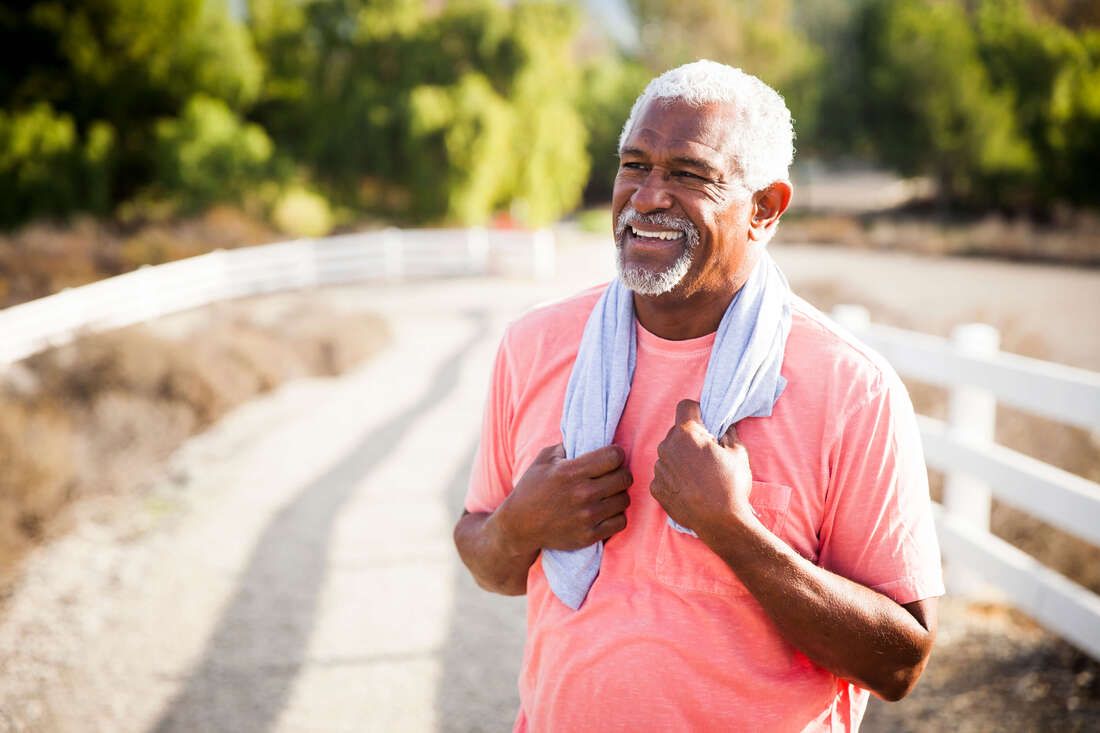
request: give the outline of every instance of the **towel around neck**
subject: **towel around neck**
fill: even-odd
[[[704,426],[716,437],[722,436],[729,426],[746,417],[769,417],[786,383],[780,372],[791,321],[791,294],[787,280],[765,249],[745,284],[733,297],[718,327],[699,399]],[[570,459],[611,444],[628,398],[637,355],[633,293],[618,279],[612,281],[596,304],[586,324],[565,395],[561,427],[566,457]],[[604,549],[601,542],[574,551],[543,549],[542,556],[543,569],[553,593],[570,608],[579,610],[598,574]],[[670,526],[686,534],[695,535],[669,518]]]

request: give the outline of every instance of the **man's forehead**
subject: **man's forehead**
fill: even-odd
[[[716,164],[729,165],[733,164],[732,129],[735,123],[733,106],[727,103],[711,103],[700,106],[692,106],[681,100],[653,99],[649,101],[640,112],[624,144],[624,148],[633,147],[650,150],[656,148],[673,155],[685,154],[709,160]]]

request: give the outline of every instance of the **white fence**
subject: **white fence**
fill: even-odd
[[[551,231],[493,230],[391,229],[219,251],[161,265],[149,267],[0,310],[0,366],[67,342],[80,333],[117,328],[222,300],[271,292],[353,282],[481,274],[526,275],[541,279],[553,275],[555,246]]]
[[[948,590],[971,595],[991,586],[1012,604],[1094,657],[1100,659],[1100,597],[1063,576],[988,531],[992,497],[1036,517],[1095,546],[1100,546],[1100,485],[994,443],[995,410],[998,402],[1100,434],[1100,374],[998,351],[999,332],[983,323],[957,326],[951,340],[870,323],[868,312],[863,307],[846,305],[835,308],[834,318],[882,354],[902,375],[950,388],[949,418],[946,422],[918,415],[928,465],[945,472],[944,502],[936,507],[937,523],[948,573]]]

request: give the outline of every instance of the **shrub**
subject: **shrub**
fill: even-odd
[[[180,118],[160,120],[156,126],[158,180],[164,191],[178,198],[186,209],[194,209],[219,200],[237,200],[267,173],[273,150],[270,139],[259,125],[243,122],[223,101],[204,95],[196,95],[188,102]]]
[[[299,186],[292,186],[281,193],[275,203],[272,213],[272,222],[284,233],[298,237],[320,237],[329,233],[333,225],[333,215],[328,202],[322,195]]]
[[[8,227],[33,217],[59,217],[79,208],[103,213],[109,206],[110,176],[113,158],[114,130],[104,122],[93,123],[82,141],[71,115],[56,112],[48,103],[40,102],[27,109],[14,112],[0,111],[0,226]]]

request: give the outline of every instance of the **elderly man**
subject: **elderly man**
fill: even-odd
[[[895,701],[911,691],[926,664],[936,630],[936,598],[943,590],[919,437],[906,391],[890,367],[793,294],[765,248],[791,198],[788,169],[793,156],[791,117],[781,97],[753,76],[704,60],[668,72],[648,84],[624,126],[612,210],[620,276],[610,284],[535,310],[510,325],[497,356],[478,455],[455,538],[460,555],[482,588],[528,596],[528,625],[516,729],[547,731],[646,730],[855,730],[871,693]]]

